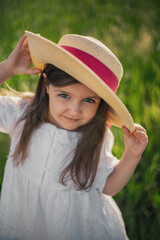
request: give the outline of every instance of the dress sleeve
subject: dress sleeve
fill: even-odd
[[[22,98],[18,97],[4,96],[0,96],[0,132],[6,133],[10,135],[11,136],[15,126],[18,119],[22,113],[22,109],[20,109],[21,101],[22,103]]]
[[[116,165],[118,164],[119,160],[112,154],[112,150],[114,142],[114,137],[110,129],[107,128],[101,151],[100,159],[99,163],[95,180],[93,185],[101,192],[102,192],[108,177],[113,171]]]

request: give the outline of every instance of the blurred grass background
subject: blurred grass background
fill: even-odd
[[[118,95],[128,108],[132,115],[135,121],[143,125],[147,130],[149,137],[149,145],[144,153],[141,161],[128,185],[114,198],[121,209],[125,222],[129,238],[133,240],[155,240],[160,238],[160,149],[159,145],[160,141],[160,79],[159,81],[160,72],[160,1],[152,0],[93,0],[69,0],[48,0],[44,1],[38,0],[0,0],[0,61],[4,60],[9,55],[24,32],[26,30],[32,31],[57,42],[61,36],[67,33],[74,33],[96,37],[107,45],[119,58],[124,68],[124,76],[118,91]],[[22,75],[13,77],[6,82],[12,87],[18,90],[34,90],[39,76],[32,76]],[[9,145],[9,137],[1,133],[0,136],[0,187],[1,187],[5,164],[8,153]],[[120,158],[124,150],[123,139],[123,135],[121,129],[113,128],[115,139],[115,145],[113,151],[116,156]]]

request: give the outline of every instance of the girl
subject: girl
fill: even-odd
[[[105,45],[93,38],[70,34],[63,36],[58,45],[34,33],[26,32],[8,58],[0,64],[0,79],[1,83],[5,81],[10,77],[17,74],[34,74],[41,73],[37,88],[34,95],[26,93],[18,96],[0,96],[0,131],[10,134],[11,144],[9,156],[6,165],[1,195],[0,214],[0,239],[47,240],[79,239],[90,240],[121,240],[128,239],[121,214],[117,206],[111,197],[116,194],[126,185],[133,173],[147,144],[147,137],[146,130],[139,125],[134,123],[131,116],[126,108],[116,95],[115,92],[122,76],[122,67],[118,59]],[[113,136],[108,126],[111,124],[122,127],[124,134],[125,151],[120,161],[112,155]],[[30,68],[31,58],[36,68]]]

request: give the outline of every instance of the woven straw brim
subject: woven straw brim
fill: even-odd
[[[112,125],[119,127],[126,126],[130,131],[134,131],[134,125],[133,120],[129,112],[125,106],[112,90],[95,74],[92,70],[79,60],[67,51],[61,47],[49,40],[36,34],[26,31],[25,31],[28,41],[29,48],[31,56],[33,63],[36,68],[43,69],[45,64],[48,63],[52,64],[72,76],[86,86],[96,93],[105,101],[110,105],[111,109],[109,113],[109,117],[107,121]]]

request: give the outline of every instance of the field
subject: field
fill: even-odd
[[[126,105],[133,117],[134,121],[144,126],[147,130],[149,138],[149,143],[147,148],[142,157],[142,159],[128,185],[118,194],[114,197],[122,212],[125,222],[129,238],[132,240],[158,240],[160,235],[160,149],[159,145],[160,141],[160,40],[160,1],[156,0],[149,1],[141,0],[82,0],[81,1],[75,0],[48,0],[44,1],[38,0],[6,0],[4,1],[0,0],[0,20],[1,24],[0,29],[0,61],[3,61],[9,55],[24,32],[26,30],[32,31],[57,42],[61,36],[67,33],[74,33],[96,37],[107,45],[119,58],[124,68],[124,75],[117,93],[120,98]],[[11,78],[6,82],[12,87],[17,90],[33,90],[34,92],[38,78],[37,76],[18,75]],[[9,137],[1,132],[0,137],[0,187],[1,185],[9,147]],[[115,143],[113,153],[120,159],[124,149],[122,130],[112,127],[115,137]]]

